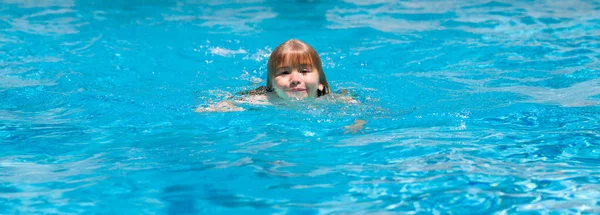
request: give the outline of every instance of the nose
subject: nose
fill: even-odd
[[[290,79],[290,85],[293,87],[300,84],[301,83],[300,78],[299,72],[298,72],[295,70],[293,70]]]

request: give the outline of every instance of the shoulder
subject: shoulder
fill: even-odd
[[[263,94],[261,95],[251,95],[241,96],[235,99],[234,103],[245,103],[252,104],[263,105],[270,104],[268,95],[267,94]]]
[[[250,95],[248,96],[257,95],[266,95],[267,93],[273,91],[268,88],[269,87],[263,86],[261,86],[253,90],[248,90],[236,93],[239,95]]]
[[[243,111],[244,109],[233,104],[232,102],[228,101],[222,101],[215,104],[212,104],[206,107],[202,107],[202,106],[196,108],[194,112],[232,112]]]
[[[353,104],[357,104],[359,103],[352,95],[348,93],[348,90],[344,89],[334,93],[330,93],[324,96],[321,97],[324,99],[330,101],[337,102],[341,102]]]
[[[253,90],[250,90],[239,92],[234,100],[235,103],[244,103],[251,104],[264,105],[269,104],[273,97],[273,92],[268,87],[264,86],[261,86]]]

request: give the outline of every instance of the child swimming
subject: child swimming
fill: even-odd
[[[273,89],[278,98],[288,100],[294,99],[299,100],[308,98],[312,99],[329,94],[330,88],[322,68],[322,64],[319,56],[315,50],[309,45],[298,40],[288,40],[276,48],[271,55],[268,62],[267,90]]]
[[[237,103],[266,104],[276,103],[297,100],[304,100],[315,99],[330,94],[330,88],[323,70],[321,60],[317,52],[309,45],[299,40],[291,39],[281,44],[272,52],[268,61],[267,70],[267,81],[266,86],[262,86],[254,90],[246,91],[239,94],[244,95],[231,101],[222,101],[208,107],[198,107],[195,112],[214,112],[243,111],[244,109],[235,105]],[[357,101],[347,98],[344,99],[354,103]]]

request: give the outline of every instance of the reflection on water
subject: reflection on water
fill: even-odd
[[[523,86],[500,87],[492,88],[474,88],[476,92],[492,91],[509,92],[523,94],[532,98],[526,101],[529,102],[547,104],[557,104],[568,107],[597,106],[600,104],[600,100],[591,98],[600,94],[600,79],[595,79],[575,84],[566,88],[550,89],[541,87]]]
[[[466,40],[445,41],[437,44],[446,48],[424,50],[427,56],[400,65],[404,71],[396,74],[401,77],[406,76],[426,77],[454,81],[468,87],[463,93],[502,92],[520,94],[532,98],[523,101],[547,104],[559,104],[565,106],[594,106],[598,104],[597,100],[591,98],[600,94],[594,80],[597,76],[593,75],[575,82],[567,80],[562,82],[551,80],[562,85],[549,87],[547,77],[560,74],[566,79],[575,74],[598,70],[598,40],[591,39],[600,35],[597,22],[600,18],[597,12],[598,3],[582,1],[570,2],[535,2],[531,3],[517,2],[505,3],[495,2],[483,3],[476,1],[446,2],[345,1],[351,4],[333,8],[327,11],[327,16],[331,29],[348,29],[368,27],[379,31],[411,36],[417,32],[433,36],[445,34],[451,37],[459,32],[471,33]],[[366,40],[363,46],[354,49],[361,50],[384,51],[386,46],[395,45],[389,42],[373,47],[373,40]],[[449,56],[457,54],[451,47],[467,47],[473,51],[464,56],[456,56],[448,62]],[[431,38],[409,38],[401,40],[405,43],[420,43]],[[410,71],[430,64],[443,64],[443,66],[428,67],[425,72],[414,72]],[[403,50],[414,53],[419,51],[407,46]],[[495,87],[499,81],[510,86]],[[535,47],[545,47],[545,51],[538,51]],[[379,39],[378,41],[390,41],[390,39]],[[427,32],[441,32],[433,35]],[[397,54],[400,59],[405,56]],[[455,61],[461,58],[465,60]],[[481,54],[470,54],[477,52]]]
[[[71,7],[75,6],[75,0],[42,0],[44,1],[36,0],[2,0],[1,2],[5,4],[15,4],[23,8],[39,8],[58,7]]]
[[[77,28],[86,24],[87,23],[77,23],[77,19],[67,14],[75,12],[74,10],[66,9],[60,9],[58,10],[45,10],[41,12],[12,19],[10,23],[12,27],[9,31],[21,31],[26,33],[35,34],[74,34],[78,33]],[[50,18],[57,15],[66,15],[67,17]],[[31,21],[35,19],[37,21]]]
[[[200,15],[169,15],[165,16],[165,21],[174,21],[178,22],[185,21],[197,21],[199,26],[209,28],[211,32],[228,32],[233,33],[240,32],[245,33],[258,31],[255,26],[263,20],[276,17],[276,13],[271,12],[271,8],[258,6],[235,9],[231,8],[215,9],[203,6],[198,6],[191,10],[185,10],[184,8],[176,9],[174,10],[186,13],[196,14],[200,11]]]

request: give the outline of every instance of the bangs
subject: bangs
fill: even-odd
[[[314,63],[311,54],[307,51],[286,51],[288,52],[283,52],[278,56],[273,59],[275,59],[274,66],[276,67],[275,69],[285,65],[293,65],[291,66],[305,65],[314,66]]]

